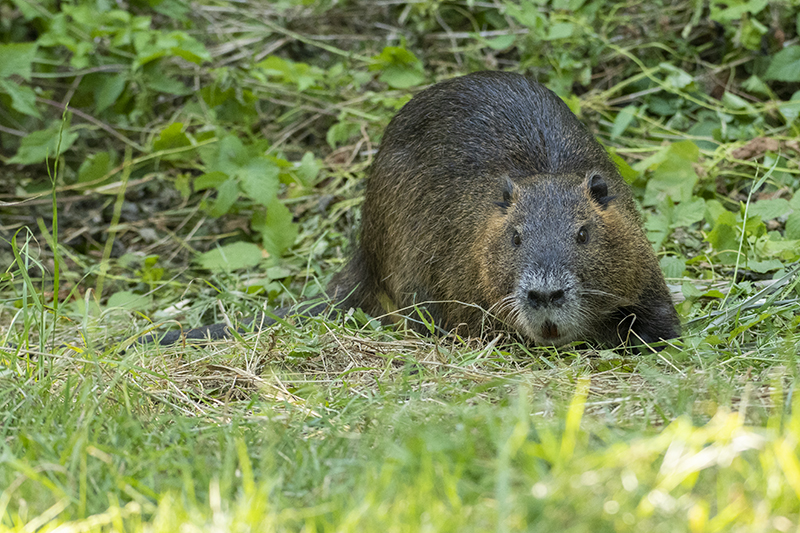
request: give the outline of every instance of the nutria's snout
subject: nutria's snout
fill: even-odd
[[[556,307],[563,305],[567,301],[565,289],[558,289],[551,291],[529,290],[527,296],[528,300],[528,304],[534,308],[547,307],[549,306]]]
[[[540,267],[533,267],[523,275],[515,293],[516,307],[522,311],[516,314],[516,324],[523,333],[537,344],[561,345],[569,343],[580,329],[578,321],[580,303],[576,289],[578,282],[574,274],[565,269],[543,271]]]

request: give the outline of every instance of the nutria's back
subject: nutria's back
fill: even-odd
[[[537,344],[563,344],[577,339],[617,344],[632,332],[647,342],[678,336],[679,323],[655,255],[644,234],[631,192],[603,148],[553,92],[521,75],[497,72],[482,72],[442,82],[420,93],[402,108],[387,127],[367,184],[360,243],[350,263],[333,281],[329,292],[337,298],[350,295],[342,304],[362,308],[373,316],[420,303],[438,327],[479,335],[486,324],[484,310],[493,313]]]

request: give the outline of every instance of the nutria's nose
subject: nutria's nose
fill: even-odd
[[[559,289],[550,292],[530,290],[527,296],[530,303],[534,308],[552,306],[559,306],[563,304],[566,299],[564,290]]]

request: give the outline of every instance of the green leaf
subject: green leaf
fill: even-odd
[[[559,22],[551,25],[545,40],[554,40],[568,38],[573,35],[574,27],[573,23],[565,22]]]
[[[518,5],[510,2],[504,3],[507,14],[523,25],[532,30],[541,29],[544,25],[546,20],[539,7],[533,2],[529,0],[521,0]]]
[[[656,205],[667,197],[676,202],[689,201],[692,197],[692,190],[699,179],[692,165],[699,159],[699,147],[689,140],[671,144],[665,154],[665,158],[655,167],[651,178],[647,182],[643,204],[649,206]]]
[[[660,261],[660,267],[666,278],[682,278],[686,264],[685,260],[675,256],[663,256]]]
[[[218,171],[212,171],[197,177],[194,182],[194,187],[195,191],[204,190],[210,188],[216,188],[222,185],[229,178],[228,174]]]
[[[754,272],[763,273],[767,272],[781,269],[784,265],[780,260],[774,259],[760,261],[749,259],[746,263],[746,267]]]
[[[508,35],[501,35],[497,37],[483,40],[487,46],[495,50],[504,50],[508,48],[514,44],[516,36],[513,33]]]
[[[340,145],[344,145],[349,140],[359,135],[361,131],[361,124],[346,121],[342,121],[330,127],[326,135],[326,140],[331,148],[335,148]]]
[[[180,122],[176,122],[169,125],[162,130],[153,142],[153,150],[158,151],[189,146],[192,144],[190,140],[184,132],[184,125]]]
[[[36,54],[38,45],[35,43],[12,43],[10,44],[0,44],[0,58],[3,58],[0,62],[0,78],[6,78],[15,75],[19,76],[29,82],[31,78],[31,66]]]
[[[383,72],[379,77],[379,80],[396,89],[403,89],[422,84],[425,80],[425,75],[415,69],[404,66],[397,66],[393,65],[385,68]]]
[[[149,298],[131,291],[120,291],[109,296],[106,304],[106,308],[119,308],[132,310],[143,309],[149,302]]]
[[[762,24],[756,19],[752,17],[744,17],[741,21],[740,32],[739,30],[740,41],[748,50],[758,51],[761,49],[763,36],[767,33],[768,28]]]
[[[248,198],[265,207],[271,204],[276,197],[280,183],[279,178],[280,168],[273,163],[264,159],[255,159],[238,173],[242,190]]]
[[[756,74],[752,75],[740,85],[742,88],[749,92],[760,96],[767,97],[771,94],[771,90],[770,90],[768,85],[762,81]]]
[[[263,252],[256,244],[244,242],[236,242],[231,244],[219,247],[199,255],[195,260],[197,264],[203,268],[214,271],[231,271],[246,268],[252,268],[258,265],[263,257]]]
[[[48,157],[52,158],[63,153],[69,149],[78,137],[77,133],[70,131],[70,129],[66,124],[60,136],[59,135],[62,126],[60,122],[54,122],[50,127],[44,130],[35,131],[29,134],[22,139],[21,144],[17,152],[8,162],[22,165],[38,163],[44,162]],[[60,147],[60,153],[56,154],[57,147]]]
[[[264,70],[268,77],[279,77],[283,83],[291,83],[297,85],[298,90],[303,91],[317,84],[318,80],[324,78],[325,72],[318,67],[313,66],[300,62],[296,62],[276,56],[269,56],[255,66]]]
[[[796,211],[789,215],[786,221],[785,228],[785,235],[786,239],[796,240],[800,240],[800,211]]]
[[[12,104],[12,108],[21,113],[38,118],[42,117],[36,105],[36,94],[31,88],[19,85],[12,80],[0,78],[0,89],[6,92],[11,98]]]
[[[264,247],[271,256],[278,257],[294,243],[298,232],[296,224],[292,222],[294,215],[276,198],[266,209],[266,214],[260,211],[255,212],[251,221],[251,227],[261,234]]]
[[[741,19],[746,13],[757,14],[761,12],[768,4],[768,0],[712,0],[711,7],[710,19],[719,23],[726,24]]]
[[[384,48],[381,53],[372,58],[374,62],[369,68],[372,70],[381,70],[383,71],[379,79],[393,88],[406,88],[423,83],[426,79],[421,61],[412,53],[404,48],[388,46]]]
[[[296,169],[295,173],[302,185],[309,187],[313,186],[319,174],[321,167],[320,162],[315,157],[312,152],[305,152],[299,164]]]
[[[743,98],[727,90],[723,95],[722,100],[723,104],[729,109],[732,109],[738,111],[744,111],[755,114],[753,106]]]
[[[248,153],[240,139],[232,135],[226,135],[220,139],[217,143],[200,151],[202,160],[210,171],[218,171],[223,172],[229,175],[234,175],[242,165],[246,164],[251,157]]]
[[[177,96],[185,96],[193,93],[194,91],[179,80],[166,75],[154,77],[148,77],[146,85],[149,88],[161,93],[169,94]]]
[[[138,32],[134,35],[133,42],[137,55],[134,66],[138,67],[165,56],[176,56],[198,65],[211,59],[210,55],[203,44],[181,31],[174,31],[166,34],[153,32]]]
[[[94,98],[97,111],[101,112],[115,103],[125,88],[127,81],[126,75],[121,74],[110,76],[102,76],[98,82],[94,90]]]
[[[670,86],[679,89],[684,89],[693,83],[693,77],[683,70],[669,63],[664,62],[659,64],[659,67],[666,71],[668,74],[665,81]]]
[[[81,165],[78,172],[78,183],[90,183],[93,185],[100,183],[100,180],[109,173],[114,163],[113,152],[99,152],[88,157]]]
[[[786,102],[782,102],[778,104],[778,109],[786,121],[787,125],[792,124],[800,114],[800,91],[796,91],[792,96],[790,100]]]
[[[783,49],[774,56],[763,78],[767,80],[771,80],[789,82],[795,82],[800,81],[800,45],[793,45]]]
[[[672,228],[685,227],[700,221],[704,218],[706,210],[706,202],[703,198],[693,197],[689,201],[683,202],[675,206],[671,226]]]
[[[638,110],[637,106],[630,105],[620,110],[615,119],[611,131],[611,138],[614,139],[620,136],[628,127],[634,118]]]
[[[727,210],[720,213],[716,219],[714,227],[708,234],[705,240],[710,243],[715,250],[722,251],[738,250],[739,242],[737,228],[739,224],[735,214]]]
[[[778,199],[770,199],[757,201],[750,204],[748,208],[748,216],[758,216],[764,221],[772,220],[787,214],[792,211],[789,201],[780,198]]]
[[[227,213],[239,197],[239,187],[237,181],[234,179],[228,179],[217,188],[217,198],[209,212],[210,216],[217,218]]]

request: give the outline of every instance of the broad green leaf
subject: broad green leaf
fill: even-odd
[[[682,89],[687,87],[693,83],[693,77],[683,70],[669,63],[663,62],[659,66],[668,73],[665,81],[670,86],[678,89]]]
[[[581,116],[582,105],[581,104],[580,98],[573,94],[571,94],[565,97],[561,96],[560,97],[574,114],[578,116]]]
[[[768,28],[759,22],[756,18],[750,17],[743,17],[741,21],[741,26],[739,31],[740,41],[744,47],[750,50],[757,51],[761,50],[763,36],[767,33]]]
[[[336,148],[341,145],[344,145],[346,142],[360,134],[361,128],[360,124],[346,121],[342,121],[330,127],[326,135],[326,140],[331,148]]]
[[[167,75],[160,75],[162,76],[148,77],[146,85],[149,88],[162,93],[178,96],[184,96],[194,93],[193,89],[187,86],[182,82],[174,78]]]
[[[611,131],[611,138],[614,139],[620,136],[628,127],[634,118],[638,110],[637,106],[629,105],[618,112],[617,116],[615,118]]]
[[[96,86],[94,92],[95,105],[98,112],[101,112],[115,103],[125,88],[127,82],[127,78],[125,74],[117,74],[115,75],[106,75],[101,77]]]
[[[236,201],[239,195],[239,185],[235,179],[228,179],[217,188],[217,197],[209,213],[212,217],[217,218],[227,213]]]
[[[780,112],[785,119],[787,124],[792,124],[800,114],[800,91],[796,91],[792,96],[790,100],[786,102],[782,102],[777,105]]]
[[[393,65],[385,68],[383,72],[379,77],[379,80],[396,89],[402,89],[411,87],[422,84],[426,79],[424,74],[416,69],[400,65]]]
[[[78,172],[78,182],[95,184],[100,183],[100,180],[109,173],[114,163],[114,159],[111,152],[99,152],[88,157],[81,165]]]
[[[758,216],[765,222],[788,214],[792,209],[788,200],[778,198],[780,199],[770,199],[753,202],[748,206],[748,216]]]
[[[36,131],[29,134],[22,139],[21,144],[17,152],[8,162],[10,163],[23,165],[44,162],[48,157],[52,158],[63,153],[69,149],[78,137],[78,134],[72,131],[66,124],[60,136],[61,122],[54,122],[48,129]],[[57,147],[61,148],[59,154],[56,154]]]
[[[785,228],[785,235],[786,239],[800,240],[800,211],[796,210],[796,211],[789,215],[786,221]]]
[[[654,250],[657,250],[661,248],[665,240],[670,233],[670,213],[658,213],[650,216],[646,219],[644,226],[647,231],[647,237],[653,246]]]
[[[12,108],[21,113],[41,119],[41,115],[36,106],[36,93],[28,87],[22,86],[9,79],[0,78],[0,91],[6,92],[11,98],[12,104]]]
[[[509,2],[505,4],[507,14],[526,27],[533,30],[541,29],[545,22],[545,18],[539,6],[529,0],[520,0],[519,5]]]
[[[260,211],[255,212],[251,221],[251,227],[261,234],[264,247],[271,256],[278,257],[294,243],[298,232],[296,224],[292,222],[294,215],[276,198],[266,209],[266,214]]]
[[[759,254],[763,257],[775,257],[792,262],[800,259],[800,240],[790,239],[783,239],[777,240],[769,238],[759,238],[756,248]]]
[[[738,250],[739,245],[739,241],[737,229],[739,223],[735,214],[729,211],[724,211],[716,218],[714,228],[706,235],[706,241],[710,243],[716,251]]]
[[[229,175],[234,175],[244,165],[248,162],[251,156],[246,149],[240,139],[232,135],[227,135],[212,146],[200,151],[203,161],[210,171],[218,171],[223,172]]]
[[[31,76],[31,65],[33,61],[38,47],[37,43],[12,43],[10,44],[0,44],[0,78],[6,78],[13,75],[19,76],[25,80],[30,82]]]
[[[319,79],[324,78],[325,74],[323,70],[315,66],[300,62],[296,62],[276,56],[270,56],[258,63],[256,67],[263,69],[268,76],[275,77],[280,77],[282,82],[297,84],[298,90],[303,91],[315,85]]]
[[[151,32],[141,32],[134,34],[133,42],[137,55],[134,65],[138,67],[165,56],[178,56],[188,61],[199,65],[211,59],[210,55],[203,44],[181,31],[174,31],[166,34]]]
[[[774,55],[768,68],[763,78],[767,80],[772,80],[788,82],[796,82],[800,81],[800,45],[793,45],[783,49]]]
[[[706,201],[706,220],[711,226],[715,225],[718,218],[724,213],[729,211],[721,204],[720,200],[712,199]]]
[[[640,174],[635,170],[623,159],[614,151],[607,149],[612,160],[616,165],[620,174],[627,183],[633,183]]]
[[[314,156],[312,152],[305,152],[295,172],[298,178],[303,185],[307,187],[313,186],[320,171],[321,167],[320,163]]]
[[[120,291],[109,296],[106,304],[106,308],[118,308],[134,310],[144,308],[149,302],[149,298],[140,294],[137,294],[131,291]]]
[[[421,61],[411,52],[401,47],[388,46],[383,49],[381,53],[373,57],[374,63],[369,66],[370,70],[381,70],[383,74],[378,78],[383,82],[394,88],[406,88],[423,83],[426,79]]]
[[[748,259],[746,263],[746,267],[754,272],[763,273],[776,270],[783,268],[783,264],[780,260],[774,259],[765,260],[761,261],[758,260]]]
[[[512,34],[507,35],[502,35],[494,38],[486,39],[485,42],[487,46],[495,50],[504,50],[508,48],[514,44],[516,36]]]
[[[204,190],[210,188],[216,188],[222,185],[229,178],[228,174],[218,171],[212,171],[197,177],[194,182],[194,190],[197,191]]]
[[[213,249],[200,255],[196,259],[196,263],[203,268],[214,271],[230,271],[247,268],[252,268],[258,265],[263,257],[263,251],[255,244],[240,241]]]
[[[747,13],[754,14],[760,13],[768,4],[768,0],[712,0],[711,7],[710,19],[723,24],[727,24],[740,19]]]
[[[242,191],[251,199],[257,203],[265,207],[271,204],[276,197],[280,185],[279,178],[280,169],[271,162],[264,159],[254,159],[244,168],[237,174],[239,178]]]
[[[742,82],[741,87],[747,91],[754,94],[761,96],[768,97],[771,93],[771,91],[766,83],[765,84],[756,74],[752,75],[746,80]]]
[[[751,104],[741,97],[727,90],[723,95],[722,100],[723,103],[727,108],[739,111],[745,111],[749,112],[754,113],[754,109]]]
[[[565,22],[559,22],[551,25],[545,40],[554,40],[568,38],[573,35],[574,27],[573,23]]]
[[[153,150],[158,151],[189,146],[191,146],[191,142],[187,136],[183,131],[184,127],[183,123],[176,122],[165,127],[153,141]]]
[[[706,210],[706,201],[702,198],[694,197],[689,200],[676,205],[674,209],[671,224],[671,228],[684,227],[703,220]]]
[[[663,256],[660,261],[660,267],[666,278],[681,278],[685,269],[686,264],[685,260],[675,256]]]
[[[666,154],[666,158],[656,166],[651,177],[647,183],[645,192],[644,205],[655,205],[667,198],[675,202],[689,201],[692,197],[692,192],[697,181],[698,177],[693,167],[699,156],[699,150],[696,144],[690,141],[681,141],[670,146]]]

